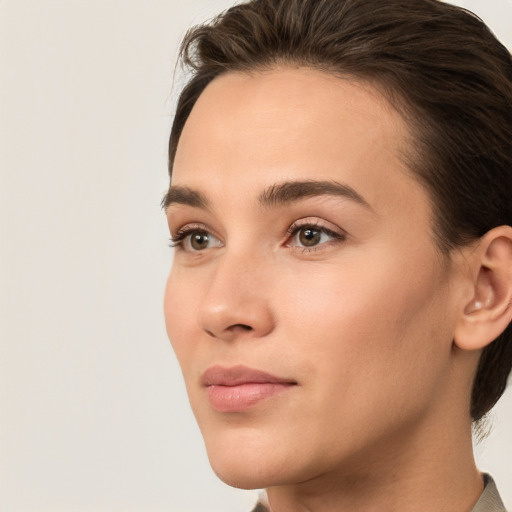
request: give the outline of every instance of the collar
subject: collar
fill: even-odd
[[[506,512],[506,510],[500,496],[494,481],[491,476],[487,474],[483,474],[485,487],[483,492],[471,512]]]

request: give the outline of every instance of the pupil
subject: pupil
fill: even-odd
[[[316,245],[320,242],[321,238],[321,233],[319,230],[313,229],[308,228],[301,231],[299,236],[301,244],[305,246],[312,246]]]
[[[200,233],[193,235],[191,238],[191,243],[192,247],[196,250],[200,250],[206,248],[208,244],[208,235],[205,233]]]

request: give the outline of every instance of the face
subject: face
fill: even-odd
[[[204,437],[211,464],[220,477],[233,486],[255,488],[304,482],[326,474],[345,473],[377,463],[393,443],[415,436],[441,412],[450,376],[450,356],[454,324],[452,284],[449,266],[444,265],[433,241],[430,203],[426,192],[410,175],[401,158],[409,143],[409,130],[398,113],[368,84],[341,79],[314,70],[281,68],[250,74],[227,74],[214,80],[199,98],[185,126],[176,154],[168,212],[169,228],[177,246],[165,296],[166,327],[183,372],[192,408]]]

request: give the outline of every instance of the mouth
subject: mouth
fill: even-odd
[[[219,366],[210,367],[203,375],[202,383],[206,390],[211,405],[217,412],[242,412],[256,405],[260,402],[286,391],[297,385],[296,381],[275,376],[271,374],[243,366],[238,366],[227,368]]]

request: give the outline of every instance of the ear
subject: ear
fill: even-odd
[[[499,226],[486,233],[480,240],[478,245],[469,255],[470,273],[468,277],[469,283],[470,299],[466,300],[456,326],[454,337],[454,344],[463,350],[478,350],[482,349],[498,337],[506,328],[512,320],[512,226]]]

